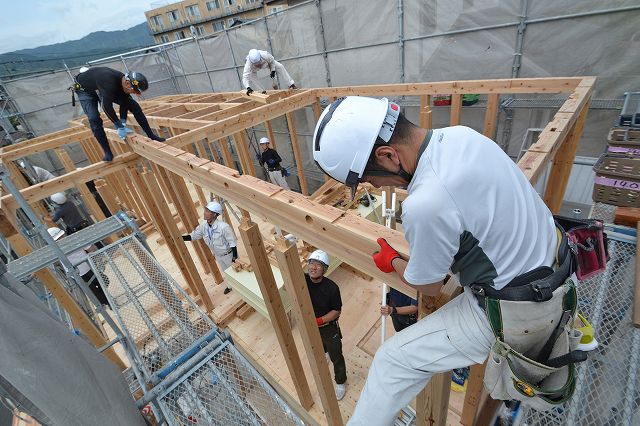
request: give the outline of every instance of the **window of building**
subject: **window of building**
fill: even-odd
[[[236,0],[225,0],[225,4],[228,6],[231,6],[237,3]]]
[[[204,26],[198,26],[194,27],[194,32],[196,36],[201,36],[205,35],[205,31]]]
[[[167,43],[171,40],[169,40],[169,36],[165,34],[164,34],[160,36],[160,39],[161,43]]]
[[[176,40],[185,39],[185,34],[183,30],[175,32]]]
[[[248,5],[257,3],[259,1],[257,0],[245,0],[245,4],[249,4]]]
[[[217,9],[220,9],[220,0],[214,0],[206,2],[207,10],[209,11],[213,11]]]
[[[166,13],[169,18],[170,23],[171,22],[175,22],[179,20],[180,19],[180,15],[178,10],[173,10]]]
[[[283,6],[278,6],[271,8],[270,14],[271,13],[277,13],[283,11]]]
[[[191,17],[198,18],[200,17],[200,12],[198,6],[199,5],[189,5],[191,6],[187,6],[186,9],[187,15]]]
[[[150,18],[151,23],[156,26],[162,26],[162,19],[161,15],[155,15]]]
[[[224,22],[222,21],[217,21],[213,23],[213,31],[216,32],[224,30]]]
[[[229,18],[228,20],[227,18],[227,27],[230,28],[233,24],[234,20],[233,18]]]

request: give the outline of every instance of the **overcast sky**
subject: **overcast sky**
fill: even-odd
[[[121,30],[129,28],[145,21],[144,11],[151,9],[149,1],[129,0],[0,0],[2,4],[0,8],[0,53],[58,43],[82,38],[92,32]]]

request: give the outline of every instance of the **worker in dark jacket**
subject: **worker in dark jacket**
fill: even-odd
[[[138,72],[130,72],[125,74],[119,71],[105,67],[95,67],[82,72],[75,77],[77,83],[75,90],[83,110],[88,117],[91,129],[96,139],[104,151],[103,161],[111,161],[113,157],[103,126],[103,122],[98,111],[98,103],[102,103],[102,108],[107,116],[114,124],[120,138],[124,139],[128,133],[133,133],[132,129],[126,127],[127,112],[131,111],[139,125],[151,139],[162,142],[166,140],[155,134],[151,128],[139,104],[131,96],[132,92],[138,95],[149,88],[148,81],[145,76]],[[113,107],[113,103],[120,105],[120,117],[117,116]]]
[[[48,224],[53,225],[59,220],[63,221],[66,227],[66,234],[70,235],[91,225],[89,221],[83,218],[78,209],[73,202],[67,199],[66,195],[62,192],[52,194],[50,198],[53,203],[54,207],[53,215],[44,218]]]
[[[259,142],[259,143],[263,153],[259,156],[259,161],[262,166],[267,168],[270,181],[284,189],[290,189],[286,181],[281,164],[282,160],[277,151],[270,147],[270,140],[266,137],[262,137]]]
[[[395,331],[398,332],[411,325],[417,323],[417,315],[418,311],[417,300],[410,297],[392,288],[386,296],[387,302],[386,306],[381,306],[381,314],[391,316]]]

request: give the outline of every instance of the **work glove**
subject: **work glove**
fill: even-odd
[[[185,235],[182,235],[182,240],[185,241],[192,241],[191,235],[189,234]]]
[[[258,153],[256,153],[256,160],[261,161],[261,155]]]
[[[272,72],[271,70],[270,77],[271,78],[273,78],[271,79],[275,78],[276,74],[276,72],[274,69]]]
[[[123,125],[118,127],[124,127],[126,131],[127,134],[132,133],[134,133],[134,131],[126,126],[126,119],[121,119],[120,122]]]
[[[119,137],[124,140],[125,139],[127,134],[126,127],[119,127],[116,129]]]
[[[246,92],[247,95],[250,95],[253,91],[254,90],[250,87],[247,87]]]
[[[384,238],[378,238],[377,241],[381,248],[379,252],[374,253],[372,256],[375,263],[379,270],[383,272],[388,273],[395,271],[392,262],[395,258],[399,258],[400,256],[398,252],[388,244]]]
[[[264,90],[260,93],[264,94],[267,94],[266,90]]]
[[[316,317],[316,322],[318,326],[320,326],[324,324],[324,321],[322,317]]]
[[[295,84],[291,84],[289,87],[289,89],[297,89],[297,86]]]
[[[232,247],[232,262],[235,262],[237,260],[238,256],[238,254],[237,247]]]

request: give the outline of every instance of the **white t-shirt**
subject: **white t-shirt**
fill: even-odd
[[[90,250],[92,246],[90,245],[71,253],[67,255],[68,259],[72,265],[77,266],[78,272],[81,276],[89,272],[91,268],[86,260],[88,257],[88,250]],[[66,270],[66,266],[64,269]]]
[[[458,275],[461,285],[478,283],[491,285],[500,290],[514,278],[537,267],[553,265],[557,240],[552,214],[518,167],[493,141],[472,129],[461,126],[434,129],[429,144],[419,160],[415,174],[408,188],[408,196],[402,205],[405,236],[410,246],[410,260],[404,274],[406,280],[416,286],[442,281],[449,270]]]

